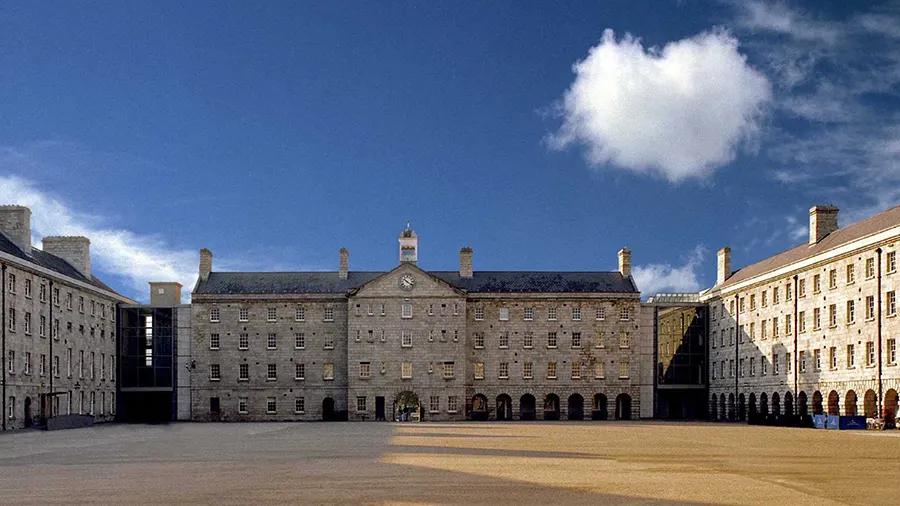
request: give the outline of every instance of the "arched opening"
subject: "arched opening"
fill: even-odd
[[[798,395],[799,413],[802,417],[808,415],[808,403],[807,394],[802,390]]]
[[[749,400],[748,413],[751,418],[755,417],[757,413],[757,408],[756,397],[755,393],[749,393]]]
[[[793,397],[792,392],[786,392],[784,398],[784,414],[789,416],[794,414]]]
[[[849,390],[845,396],[845,407],[844,411],[846,416],[857,416],[857,396],[854,390]]]
[[[496,416],[497,420],[512,420],[512,404],[511,397],[506,394],[502,394],[497,397],[496,402]]]
[[[759,404],[760,402],[759,411],[762,416],[768,416],[769,412],[767,394],[764,392],[760,394]]]
[[[771,413],[774,415],[781,415],[780,395],[776,392],[772,394],[771,401]]]
[[[710,400],[710,420],[714,420],[718,419],[717,398],[716,394],[712,394]]]
[[[884,404],[884,417],[887,422],[889,420],[892,425],[894,424],[898,413],[898,404],[900,404],[900,398],[898,398],[898,393],[895,389],[890,389],[885,393]]]
[[[631,413],[632,403],[630,395],[623,393],[618,395],[616,399],[616,411],[615,415],[618,420],[631,420]]]
[[[592,415],[592,419],[597,420],[604,420],[608,419],[608,402],[607,398],[604,394],[598,393],[593,396]]]
[[[524,394],[520,399],[520,412],[519,416],[520,420],[535,420],[536,416],[536,400],[534,396],[530,394]]]
[[[584,399],[580,394],[574,393],[568,399],[568,412],[567,416],[568,420],[584,420]]]
[[[719,400],[720,404],[719,418],[722,420],[727,420],[727,410],[726,397],[724,393],[722,393]]]
[[[728,399],[728,419],[731,421],[735,420],[736,413],[735,412],[735,397],[733,393],[730,393]]]
[[[325,421],[334,421],[336,417],[335,416],[335,401],[331,397],[327,397],[323,399],[322,406],[322,419]]]
[[[823,396],[821,392],[817,390],[813,395],[813,415],[820,415],[824,414],[823,400]]]
[[[408,421],[411,417],[415,420],[420,417],[420,405],[418,395],[411,391],[402,391],[396,395],[393,405],[393,419],[397,421]]]
[[[487,397],[484,395],[479,393],[474,396],[472,400],[472,412],[471,416],[472,420],[481,421],[486,421],[489,415]]]
[[[746,420],[746,401],[745,396],[742,392],[738,397],[738,408],[737,412],[738,420],[742,422]]]
[[[555,394],[552,393],[547,395],[544,401],[543,420],[560,420],[560,404],[559,397]]]
[[[32,401],[30,397],[25,397],[24,402],[24,423],[26,427],[30,427],[32,424]]]
[[[864,397],[864,415],[868,418],[875,418],[877,415],[877,394],[872,390],[870,389],[865,392]]]
[[[828,415],[837,416],[839,415],[839,395],[836,391],[832,390],[828,396]]]

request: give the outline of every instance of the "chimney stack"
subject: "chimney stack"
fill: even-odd
[[[91,279],[90,239],[80,236],[57,236],[55,237],[45,237],[42,241],[42,250],[45,252],[61,258],[67,262],[86,278]]]
[[[621,273],[623,277],[627,277],[631,276],[631,253],[630,249],[626,248],[622,248],[618,253],[619,272]]]
[[[199,277],[199,279],[204,281],[207,280],[212,270],[212,263],[213,255],[211,251],[205,248],[200,250]]]
[[[473,258],[473,249],[470,247],[462,247],[459,254],[460,261],[459,268],[459,277],[470,279],[473,277],[473,266],[472,262]]]
[[[341,279],[348,279],[349,261],[349,253],[347,249],[342,247],[339,251],[340,258],[339,277]]]
[[[728,247],[724,247],[718,251],[717,258],[717,278],[716,285],[721,285],[732,275],[731,266],[731,249]]]
[[[27,255],[31,255],[31,229],[30,225],[31,213],[30,208],[16,205],[5,205],[0,207],[0,231],[5,235],[18,247]]]
[[[181,304],[181,295],[182,285],[177,282],[150,282],[150,304],[160,306],[168,306],[166,307],[176,306]]]
[[[838,229],[838,208],[831,205],[821,205],[812,207],[809,211],[809,244],[813,245],[818,243],[828,235]]]

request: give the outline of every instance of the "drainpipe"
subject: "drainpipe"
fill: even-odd
[[[6,334],[7,324],[6,317],[6,286],[7,288],[6,275],[7,265],[4,263],[0,263],[2,274],[0,278],[0,306],[2,306],[2,323],[0,323],[0,327],[2,327],[2,339],[0,339],[2,351],[0,351],[0,363],[2,363],[2,407],[3,411],[0,415],[2,419],[2,429],[4,432],[7,428],[7,370]]]
[[[876,248],[877,257],[876,266],[877,271],[876,276],[877,283],[876,294],[876,309],[877,313],[876,318],[877,346],[877,388],[878,390],[876,404],[876,413],[883,418],[882,405],[883,393],[882,370],[882,310],[881,306],[882,302],[882,269],[881,264],[882,258],[882,248]]]
[[[800,373],[799,364],[798,341],[799,337],[798,320],[799,315],[798,310],[799,298],[798,275],[793,275],[793,297],[794,301],[793,308],[793,329],[793,339],[794,349],[793,353],[794,371],[793,400],[792,405],[792,410],[799,401],[798,397],[799,385],[799,377]],[[794,415],[793,411],[790,415]]]
[[[735,368],[734,372],[735,374],[735,390],[734,394],[735,410],[736,410],[739,394],[739,388],[740,366],[739,358],[740,328],[739,322],[740,306],[740,295],[738,292],[735,296],[735,304],[736,308],[735,313]],[[735,418],[737,418],[737,413],[735,412]]]

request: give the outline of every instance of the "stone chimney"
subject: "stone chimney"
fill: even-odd
[[[838,208],[831,205],[813,206],[809,211],[809,245],[815,245],[828,235],[838,229]]]
[[[471,247],[464,247],[460,249],[459,258],[459,276],[462,278],[473,278],[473,266],[472,262],[473,258],[473,251]]]
[[[171,307],[176,306],[181,304],[181,297],[182,285],[177,282],[150,282],[150,304],[154,305]]]
[[[728,247],[724,247],[718,251],[717,258],[717,278],[716,285],[721,285],[732,275],[731,266],[731,249]]]
[[[204,281],[207,280],[212,270],[212,265],[213,255],[211,251],[205,248],[200,250],[199,277],[199,279]]]
[[[349,263],[349,253],[347,249],[342,247],[339,251],[340,258],[339,275],[339,279],[348,279]]]
[[[66,261],[87,279],[91,279],[90,239],[80,236],[57,236],[55,237],[45,237],[42,241],[42,250],[45,252],[61,258]]]
[[[31,213],[30,209],[24,206],[10,205],[0,206],[0,231],[29,256],[31,253],[31,229],[30,225]]]
[[[630,249],[626,248],[622,248],[618,253],[618,257],[619,271],[623,277],[627,277],[631,276],[631,253]]]

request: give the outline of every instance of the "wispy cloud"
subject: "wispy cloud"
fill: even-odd
[[[686,262],[681,265],[672,265],[668,263],[660,264],[650,264],[633,267],[632,274],[635,282],[644,297],[666,292],[698,292],[701,288],[701,284],[698,278],[698,271],[706,255],[705,247],[698,246],[690,254]]]

